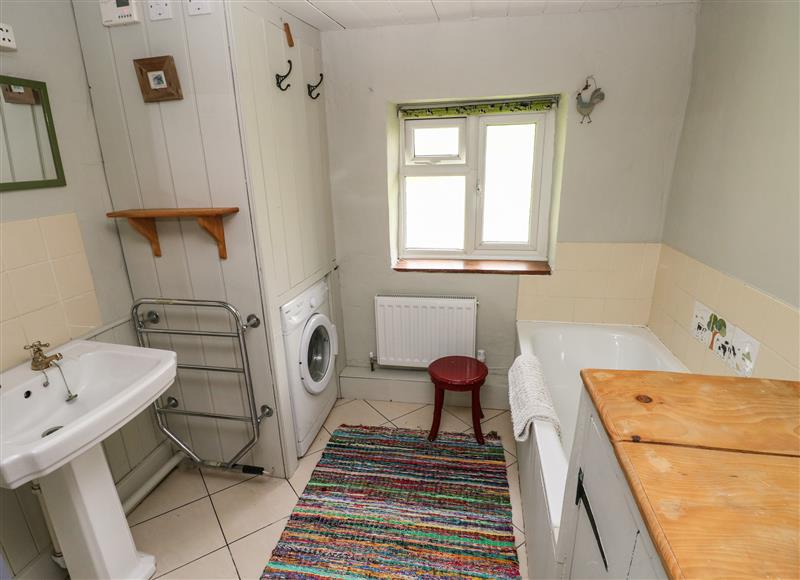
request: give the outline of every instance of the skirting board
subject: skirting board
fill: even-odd
[[[51,549],[49,546],[41,553],[17,575],[12,577],[15,580],[62,580],[67,576],[67,572],[56,565],[51,558]]]
[[[361,399],[382,400],[413,403],[434,403],[434,389],[426,371],[418,371],[387,369],[379,369],[373,372],[368,368],[348,366],[342,372],[339,378],[341,397],[348,399]],[[481,405],[487,408],[502,409],[509,409],[507,381],[503,381],[503,376],[490,374],[486,383],[481,390]],[[455,405],[470,406],[469,393],[447,392],[445,401],[446,405]]]

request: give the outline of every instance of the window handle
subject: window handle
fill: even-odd
[[[583,484],[583,479],[584,477],[582,469],[579,469],[578,480],[575,504],[577,505],[583,502],[585,510],[585,512],[590,524],[606,571],[608,571],[608,565],[605,553],[594,516]]]

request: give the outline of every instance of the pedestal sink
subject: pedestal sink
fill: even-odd
[[[57,349],[64,359],[45,371],[32,371],[26,363],[0,374],[0,486],[14,489],[34,479],[39,480],[45,502],[72,578],[149,578],[155,571],[155,558],[136,550],[113,480],[100,443],[142,411],[173,383],[176,371],[175,352],[87,341],[73,341]],[[77,397],[67,403],[67,386]]]

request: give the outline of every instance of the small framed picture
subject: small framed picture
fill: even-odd
[[[136,72],[143,98],[145,102],[155,102],[171,100],[179,100],[183,98],[182,92],[173,57],[168,55],[134,60],[134,67]]]

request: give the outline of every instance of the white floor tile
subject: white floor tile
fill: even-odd
[[[424,403],[406,403],[390,401],[376,401],[370,400],[366,401],[387,419],[392,420],[426,406]]]
[[[461,406],[449,406],[445,405],[444,409],[458,418],[470,426],[472,425],[472,412],[471,407]],[[494,417],[503,413],[503,410],[482,408],[484,416],[480,423],[484,423]]]
[[[519,561],[520,576],[523,580],[527,580],[529,578],[527,562],[527,547],[525,543],[517,548],[518,559]]]
[[[523,531],[525,529],[523,520],[519,480],[518,465],[515,463],[507,468],[507,474],[509,486],[509,490],[512,507],[512,520],[514,525]]]
[[[431,404],[394,420],[393,423],[399,427],[404,428],[413,429],[430,430],[432,424],[434,407]],[[466,430],[468,425],[449,413],[445,409],[442,413],[439,432],[462,432]]]
[[[230,548],[238,571],[243,580],[254,580],[259,578],[270,558],[272,552],[277,545],[288,520],[288,517],[253,533],[231,544]]]
[[[207,468],[200,468],[204,481],[209,493],[212,494],[237,484],[254,478],[255,476],[251,474],[245,474],[240,471],[234,471],[221,469]]]
[[[157,565],[156,576],[180,567],[225,545],[225,541],[210,502],[207,497],[134,526],[130,529],[138,550],[155,556]]]
[[[296,494],[301,495],[309,481],[314,470],[322,455],[322,451],[314,453],[308,454],[299,460],[299,464],[297,469],[289,481]]]
[[[128,516],[129,525],[134,525],[201,498],[208,495],[198,468],[180,465],[171,472]]]
[[[365,402],[361,400],[356,400],[349,403],[333,408],[323,426],[331,433],[339,426],[343,424],[348,425],[360,425],[377,426],[387,421],[383,416]]]
[[[355,399],[339,398],[335,401],[334,407],[337,407],[351,402]]]
[[[238,580],[239,577],[235,566],[227,547],[222,548],[160,577],[165,580]]]
[[[323,427],[322,427],[306,453],[308,455],[323,450],[327,444],[330,439],[330,433]]]
[[[212,495],[211,498],[228,542],[234,541],[249,533],[290,515],[297,501],[297,496],[287,481],[283,479],[268,477],[257,477]]]
[[[517,455],[516,444],[513,432],[510,413],[507,411],[482,423],[482,430],[485,435],[492,431],[496,431],[501,438],[504,449],[516,457]]]

